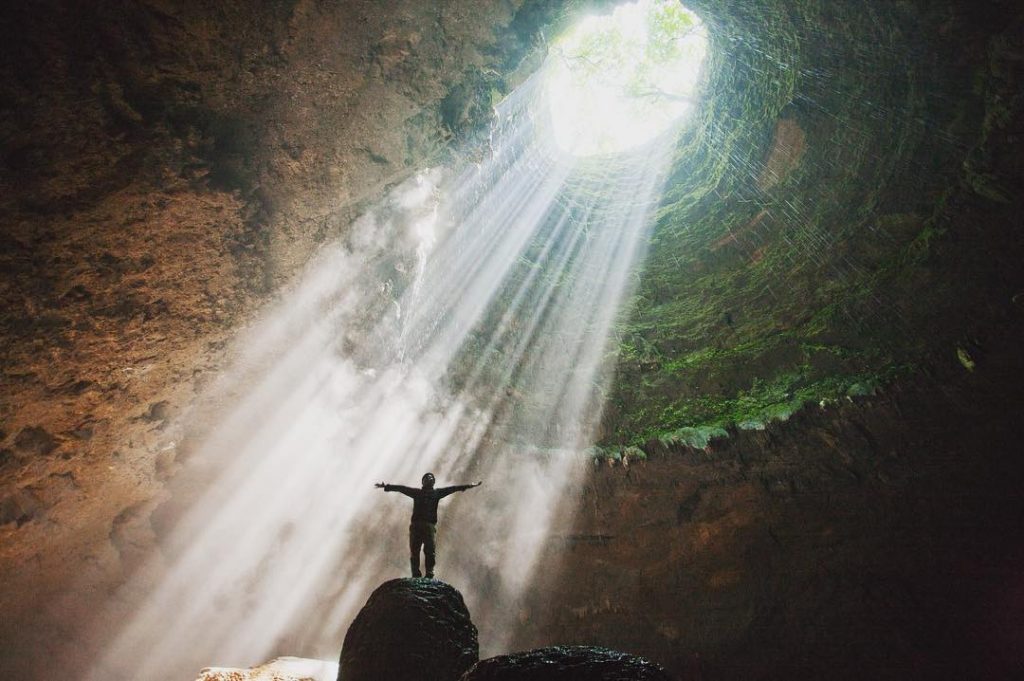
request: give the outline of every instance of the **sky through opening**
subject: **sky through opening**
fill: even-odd
[[[676,0],[641,0],[616,7],[610,14],[587,16],[552,45],[545,82],[555,142],[562,150],[576,156],[618,153],[637,147],[655,138],[693,110],[707,49],[707,31],[700,19]]]

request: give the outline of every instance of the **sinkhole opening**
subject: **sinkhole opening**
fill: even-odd
[[[682,121],[694,111],[708,44],[706,27],[696,14],[675,0],[638,0],[615,8],[610,14],[586,16],[552,44],[544,71],[546,95],[554,141],[560,149],[574,156],[620,153],[643,145]]]

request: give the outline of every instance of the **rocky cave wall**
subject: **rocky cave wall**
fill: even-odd
[[[0,355],[2,362],[0,409],[0,676],[56,678],[60,646],[112,591],[154,540],[149,514],[167,495],[164,484],[176,471],[208,414],[187,410],[224,363],[230,338],[299,269],[319,243],[340,235],[364,206],[411,173],[443,159],[449,141],[479,131],[489,115],[492,90],[510,89],[504,81],[531,47],[547,9],[514,2],[321,2],[313,0],[209,3],[167,0],[118,0],[84,3],[53,0],[7,6],[0,17],[0,226]]]
[[[702,119],[683,141],[658,219],[631,319],[621,326],[621,357],[602,440],[613,448],[659,439],[698,444],[734,425],[753,427],[791,414],[805,404],[870,393],[896,377],[912,375],[931,362],[947,366],[983,353],[989,336],[1006,333],[1006,320],[1019,317],[1019,236],[1020,14],[1006,4],[811,2],[691,3],[709,21],[714,49]]]
[[[967,573],[951,568],[916,588],[935,557],[942,566],[950,550],[986,555],[1001,535],[975,529],[986,518],[999,529],[1014,515],[1013,407],[1020,404],[1020,368],[1010,349],[1020,330],[1020,12],[1011,2],[695,2],[689,4],[710,25],[713,51],[701,121],[681,142],[630,318],[620,328],[621,360],[601,435],[600,466],[581,495],[584,511],[550,555],[550,574],[571,575],[545,594],[549,615],[526,603],[522,640],[542,643],[594,639],[716,678],[825,671],[815,660],[853,665],[868,642],[876,643],[873,669],[925,656],[952,635],[926,625],[933,597]],[[482,130],[491,100],[514,85],[542,27],[553,31],[574,15],[557,2],[220,2],[128,1],[78,4],[52,0],[5,10],[0,110],[2,237],[0,447],[1,670],[53,679],[52,652],[124,576],[155,536],[149,517],[202,424],[203,414],[182,415],[223,363],[226,344],[323,241],[336,236],[386,188]],[[1005,556],[985,571],[989,593],[998,593]],[[885,644],[873,615],[899,634]],[[959,528],[973,534],[974,544],[947,541]]]
[[[1019,343],[1022,334],[1021,141],[1022,14],[1008,3],[698,2],[690,3],[710,26],[714,50],[701,122],[682,140],[630,316],[620,326],[620,362],[592,472],[549,549],[535,596],[522,604],[516,648],[558,642],[614,645],[664,663],[683,678],[1010,678],[1021,665],[1021,544],[1013,537],[1024,516],[1017,416],[1024,395]]]
[[[578,492],[576,514],[550,542],[541,565],[538,589],[520,605],[521,628],[511,647],[519,649],[558,642],[613,646],[664,664],[681,679],[1009,679],[1020,669],[1024,622],[1020,577],[1024,554],[1018,536],[1024,510],[1020,494],[1024,478],[1019,452],[1020,430],[1017,418],[1024,367],[1014,340],[1005,338],[990,354],[992,370],[984,376],[942,371],[926,381],[896,379],[881,395],[801,410],[788,421],[734,434],[700,449],[679,445],[648,449],[648,457],[598,463]]]
[[[620,325],[620,360],[592,473],[549,548],[535,598],[522,603],[517,648],[558,642],[611,644],[664,663],[683,678],[1010,678],[1021,665],[1021,544],[1014,536],[1024,517],[1018,414],[1024,395],[1019,343],[1022,334],[1021,143],[1022,15],[1007,3],[693,2],[711,28],[715,50],[701,122],[681,143],[630,317]]]

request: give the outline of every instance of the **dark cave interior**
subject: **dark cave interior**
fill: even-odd
[[[515,649],[558,643],[600,644],[648,656],[684,679],[863,678],[1010,678],[1024,666],[1024,466],[1020,456],[1024,326],[1023,149],[1024,10],[1012,0],[693,0],[686,4],[709,26],[709,60],[696,121],[680,138],[628,315],[619,328],[616,372],[574,514],[545,549],[542,577],[521,605]],[[496,100],[515,89],[541,62],[551,38],[581,16],[616,3],[543,0],[349,1],[42,0],[4,8],[0,21],[4,58],[0,67],[0,613],[0,677],[32,679],[73,678],[96,652],[79,639],[86,624],[160,540],[179,474],[212,416],[191,408],[229,362],[230,342],[296,275],[322,245],[345,236],[358,216],[418,169],[480,153]]]

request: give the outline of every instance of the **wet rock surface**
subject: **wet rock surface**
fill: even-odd
[[[375,590],[348,630],[342,649],[338,681],[378,681],[384,679],[395,681],[455,681],[479,659],[477,632],[461,595],[456,589],[438,580],[405,578],[387,581]]]
[[[462,681],[674,681],[674,677],[670,676],[662,667],[636,656],[605,648],[585,646],[553,646],[530,651],[500,656],[481,661],[462,677]]]

